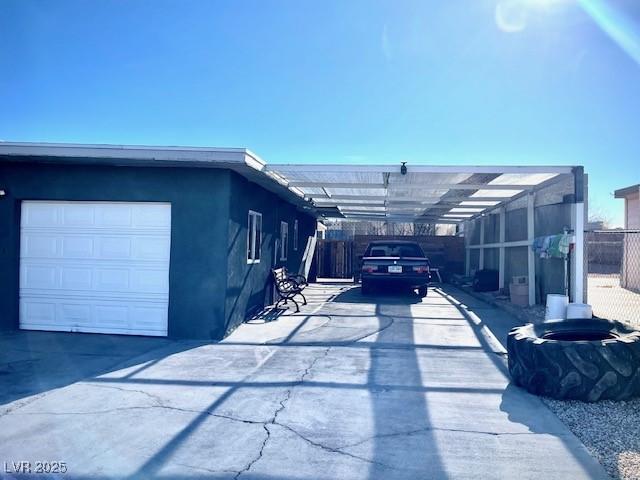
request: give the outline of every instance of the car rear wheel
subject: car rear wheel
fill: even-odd
[[[418,293],[420,297],[426,297],[428,293],[428,288],[427,286],[423,286],[418,288]]]
[[[361,286],[361,292],[363,295],[367,295],[371,293],[371,287],[369,283],[363,280]]]

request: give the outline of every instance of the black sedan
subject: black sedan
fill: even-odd
[[[408,241],[394,241],[386,240],[371,242],[368,246],[362,259],[361,274],[362,293],[366,295],[370,293],[373,286],[381,284],[405,287],[409,289],[418,289],[418,293],[423,297],[427,295],[430,273],[429,261],[420,247],[417,243]]]

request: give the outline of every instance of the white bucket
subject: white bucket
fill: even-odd
[[[566,317],[569,319],[585,319],[592,318],[592,309],[591,305],[578,303],[571,303],[567,305]]]
[[[567,308],[569,301],[568,296],[560,294],[548,294],[547,298],[545,314],[545,320],[563,319],[567,319]]]

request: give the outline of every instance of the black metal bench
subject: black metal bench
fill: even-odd
[[[276,289],[280,298],[275,304],[275,308],[278,308],[280,304],[286,305],[290,299],[296,305],[296,312],[299,312],[299,305],[294,297],[301,296],[303,301],[303,305],[307,304],[306,299],[302,292],[307,285],[306,279],[301,275],[290,275],[284,267],[272,269],[272,273]]]

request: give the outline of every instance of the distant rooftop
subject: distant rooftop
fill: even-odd
[[[624,198],[632,194],[634,194],[640,192],[640,184],[637,184],[617,190],[614,192],[615,198]]]

